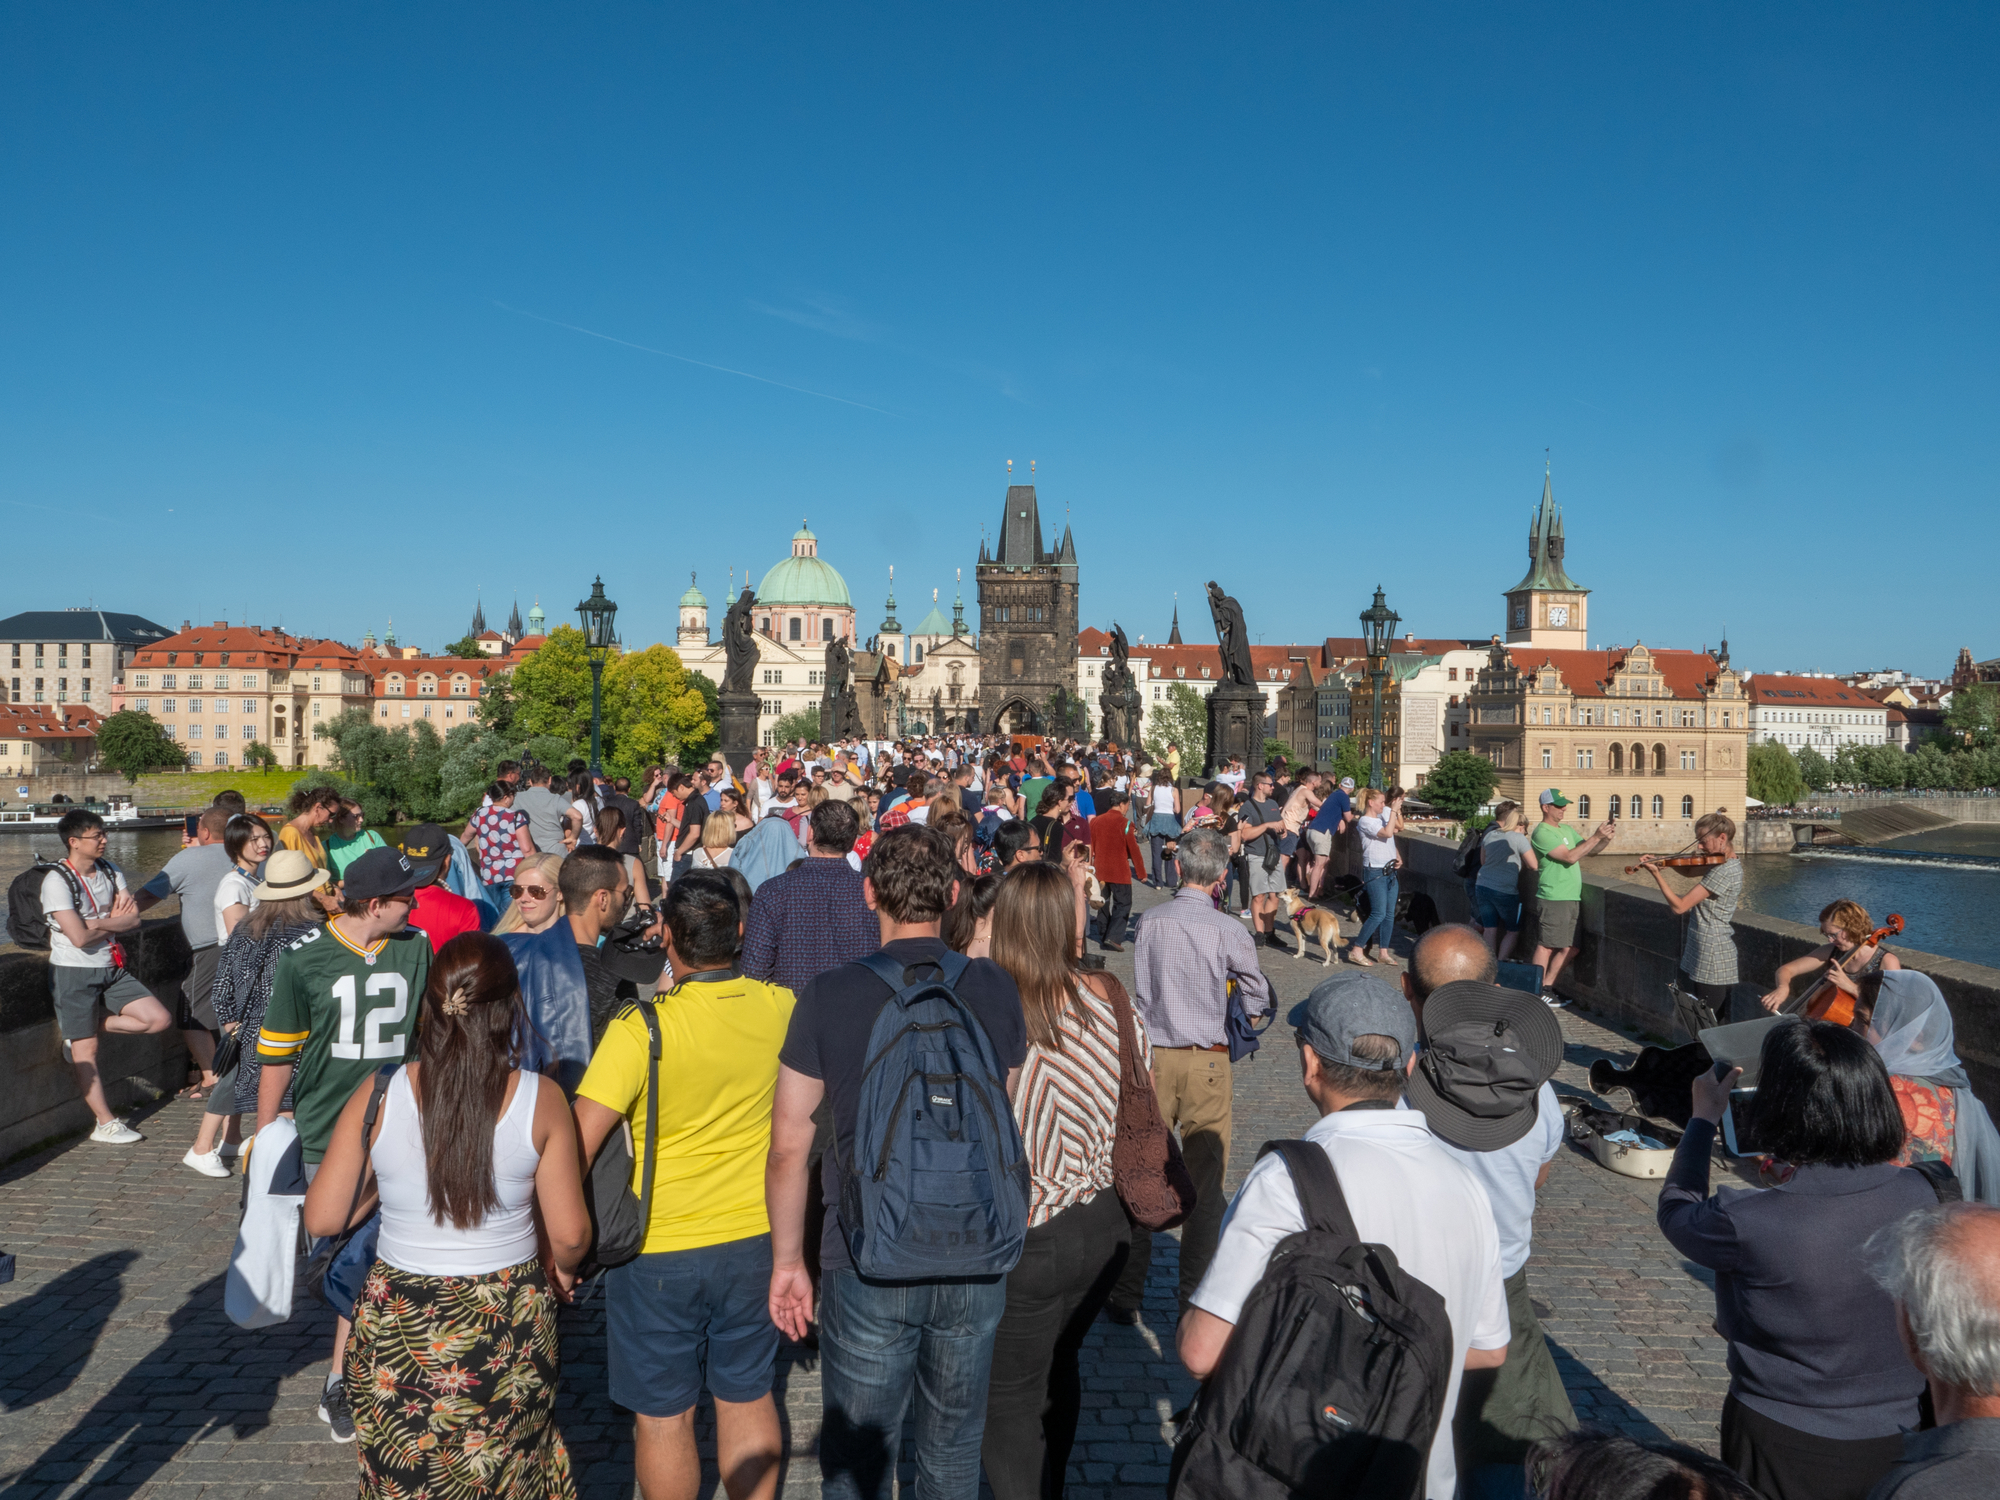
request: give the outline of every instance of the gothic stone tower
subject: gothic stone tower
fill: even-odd
[[[1507,643],[1562,649],[1587,649],[1586,617],[1588,591],[1569,578],[1564,567],[1565,542],[1562,518],[1553,501],[1551,480],[1546,473],[1544,492],[1531,523],[1528,541],[1530,568],[1522,580],[1506,592],[1507,613],[1505,639]]]
[[[1073,539],[1067,526],[1057,549],[1044,551],[1035,488],[1031,485],[1011,485],[1008,490],[997,546],[990,552],[983,542],[975,574],[980,626],[979,723],[984,732],[1043,732],[1044,704],[1059,687],[1074,693],[1076,635],[1078,627],[1078,561]]]

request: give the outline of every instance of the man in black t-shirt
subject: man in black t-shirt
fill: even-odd
[[[814,1291],[805,1262],[803,1240],[814,1111],[824,1098],[831,1110],[835,1147],[824,1156],[825,1228],[821,1245],[820,1345],[825,1416],[820,1449],[823,1477],[895,1473],[903,1419],[913,1394],[919,1403],[921,1488],[944,1496],[977,1492],[992,1341],[1006,1302],[1006,1277],[888,1284],[864,1280],[853,1267],[840,1215],[841,1161],[852,1154],[868,1038],[891,989],[872,971],[852,962],[813,978],[799,997],[781,1054],[766,1189],[772,1235],[771,1316],[792,1339],[803,1339],[814,1312]],[[940,937],[941,919],[955,901],[961,873],[948,838],[922,825],[903,825],[878,836],[865,867],[864,896],[880,923],[883,952],[914,976],[950,951]],[[1011,1084],[1026,1054],[1025,1020],[1013,978],[989,959],[974,959],[954,988],[986,1032]]]
[[[601,1040],[606,1026],[626,1001],[638,999],[638,986],[614,973],[605,962],[599,946],[600,935],[617,927],[629,909],[632,893],[623,861],[614,850],[598,845],[587,845],[572,852],[564,861],[557,879],[568,921],[577,944],[589,1000],[592,1045]]]

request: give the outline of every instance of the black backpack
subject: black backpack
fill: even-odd
[[[1276,1151],[1290,1170],[1308,1228],[1280,1240],[1178,1438],[1168,1492],[1179,1500],[1282,1500],[1339,1495],[1349,1500],[1420,1500],[1452,1370],[1453,1335],[1442,1295],[1402,1270],[1389,1247],[1361,1242],[1326,1152],[1308,1141],[1266,1142],[1258,1156]]]
[[[646,1092],[647,1118],[643,1148],[642,1192],[636,1198],[630,1189],[635,1166],[629,1122],[624,1121],[603,1141],[582,1186],[593,1230],[592,1243],[579,1269],[583,1276],[631,1262],[641,1252],[650,1224],[658,1130],[659,1075],[662,1052],[662,1035],[653,999],[634,1001],[648,1031],[649,1051]]]
[[[1463,878],[1472,878],[1478,875],[1482,867],[1484,838],[1488,828],[1469,830],[1460,846],[1455,867],[1456,873]]]
[[[50,922],[42,906],[41,891],[46,876],[52,872],[60,873],[70,887],[74,904],[80,911],[85,903],[81,883],[66,861],[45,861],[36,855],[35,864],[14,877],[8,888],[7,936],[22,949],[45,951],[50,948]],[[101,858],[96,862],[117,882],[117,869],[109,860]]]

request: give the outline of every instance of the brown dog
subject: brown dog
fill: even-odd
[[[1294,953],[1295,958],[1303,957],[1307,937],[1316,940],[1323,950],[1322,966],[1330,966],[1341,941],[1341,930],[1339,916],[1333,911],[1311,905],[1294,890],[1285,892],[1285,904],[1293,929],[1299,940]]]

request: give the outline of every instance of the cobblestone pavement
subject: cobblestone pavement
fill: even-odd
[[[314,1410],[329,1351],[331,1316],[303,1297],[291,1323],[255,1333],[234,1328],[221,1312],[223,1274],[234,1233],[239,1183],[205,1180],[178,1164],[197,1127],[199,1106],[173,1101],[137,1121],[149,1139],[130,1149],[71,1143],[0,1171],[0,1248],[19,1256],[17,1279],[0,1293],[0,1500],[127,1496],[352,1495],[356,1485],[353,1451],[330,1441]],[[1668,1434],[1714,1450],[1726,1377],[1706,1273],[1685,1265],[1654,1229],[1652,1187],[1610,1174],[1567,1147],[1542,1198],[1530,1283],[1580,1417],[1635,1432]],[[1174,1240],[1159,1236],[1142,1326],[1097,1325],[1085,1350],[1085,1403],[1069,1493],[1083,1500],[1162,1493],[1173,1414],[1193,1388],[1172,1357]],[[627,1418],[606,1398],[603,1307],[593,1301],[566,1314],[561,1424],[584,1494],[605,1498],[634,1494]],[[1261,1054],[1236,1071],[1232,1190],[1264,1140],[1301,1131],[1313,1118],[1299,1085],[1289,1029],[1281,1019]],[[790,1451],[784,1494],[816,1494],[820,1384],[811,1361],[783,1365],[779,1387]],[[1582,1015],[1563,1013],[1568,1056],[1556,1084],[1564,1096],[1585,1095],[1588,1063],[1607,1052],[1628,1059],[1637,1042]],[[1265,965],[1286,1007],[1327,973],[1316,962],[1272,954]],[[1111,960],[1130,982],[1130,951]],[[1139,909],[1164,898],[1141,889]]]

